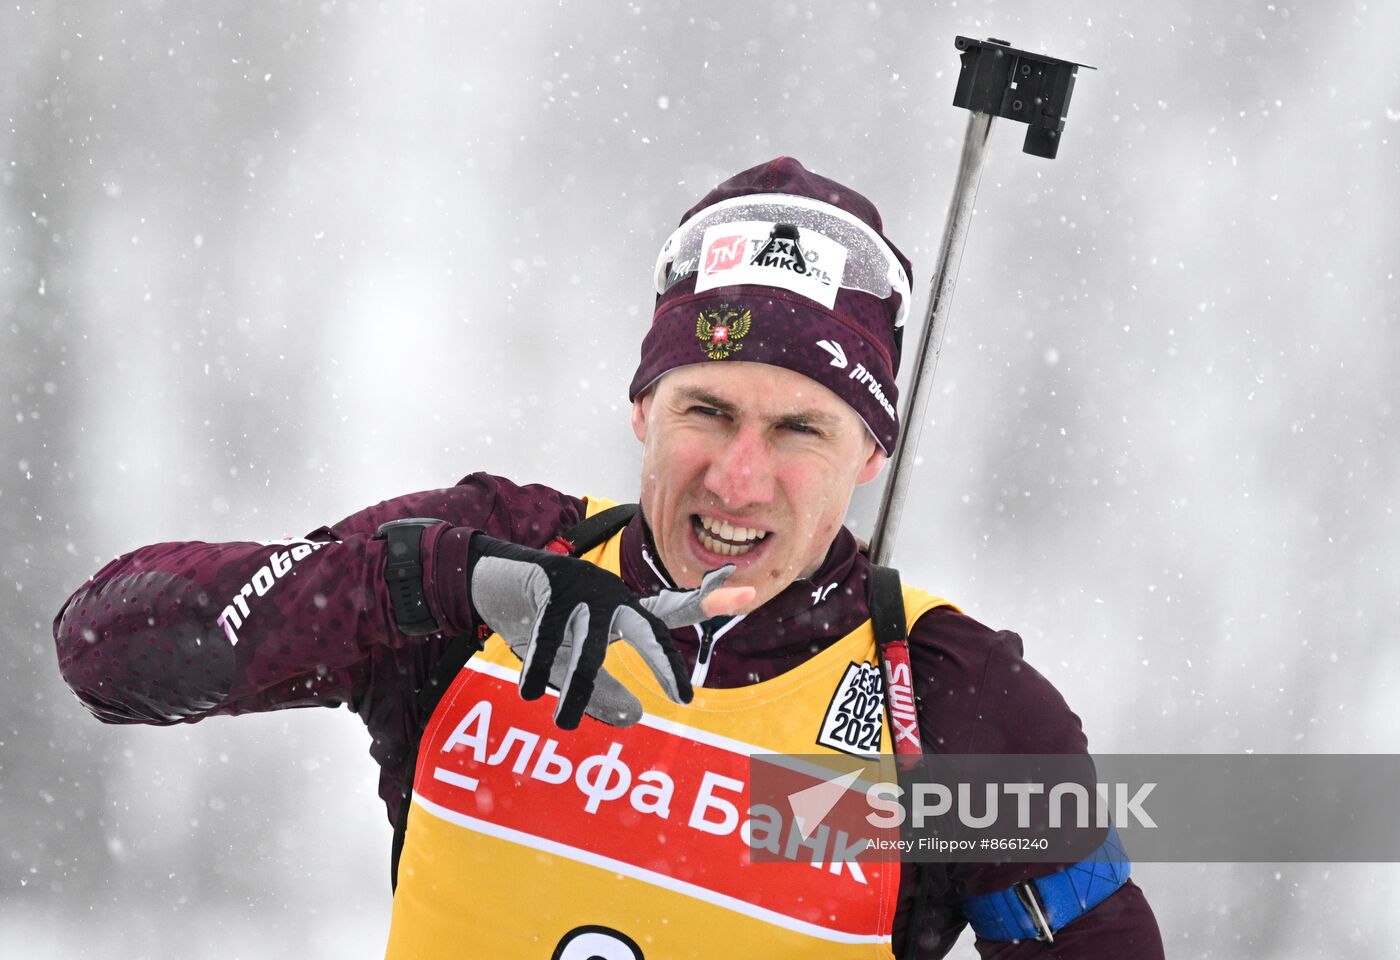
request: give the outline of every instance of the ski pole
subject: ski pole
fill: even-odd
[[[871,562],[883,565],[889,563],[924,423],[930,389],[941,348],[993,120],[1000,117],[1029,124],[1022,151],[1048,159],[1055,159],[1078,69],[1084,65],[1010,47],[1006,41],[990,38],[984,41],[958,36],[955,41],[962,63],[953,105],[970,110],[954,191],[930,289],[930,296],[902,416],[902,428],[875,522],[870,551]]]

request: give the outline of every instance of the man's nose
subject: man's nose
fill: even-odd
[[[732,434],[712,462],[705,476],[705,487],[727,507],[736,509],[772,501],[774,489],[772,454],[768,444],[759,431],[745,427]]]

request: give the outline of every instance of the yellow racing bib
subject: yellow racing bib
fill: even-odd
[[[825,858],[814,840],[798,861],[756,862],[750,856],[749,766],[753,754],[888,753],[890,740],[878,687],[874,635],[868,621],[797,668],[761,683],[726,689],[699,688],[687,707],[669,702],[637,653],[624,643],[613,643],[604,666],[641,699],[646,715],[633,728],[614,728],[586,717],[575,732],[553,725],[554,693],[529,703],[518,696],[519,661],[497,635],[463,668],[435,710],[422,735],[386,955],[395,960],[477,957],[537,957],[541,960],[622,960],[798,956],[892,958],[890,940],[899,876],[897,861]],[[905,588],[906,622],[947,601]],[[583,558],[617,573],[620,533]],[[590,514],[612,505],[590,497]]]

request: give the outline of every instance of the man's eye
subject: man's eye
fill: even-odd
[[[819,431],[804,422],[798,421],[794,421],[784,424],[785,428],[792,432],[814,436],[819,435]]]
[[[697,405],[691,407],[688,412],[702,415],[708,417],[715,417],[722,416],[721,411],[711,407]]]

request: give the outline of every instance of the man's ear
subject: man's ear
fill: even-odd
[[[631,420],[634,433],[638,440],[645,443],[647,428],[647,415],[652,392],[648,390],[633,401]]]
[[[887,457],[882,448],[871,438],[867,438],[871,448],[868,456],[858,472],[856,479],[856,484],[866,484],[878,476],[887,461]]]

